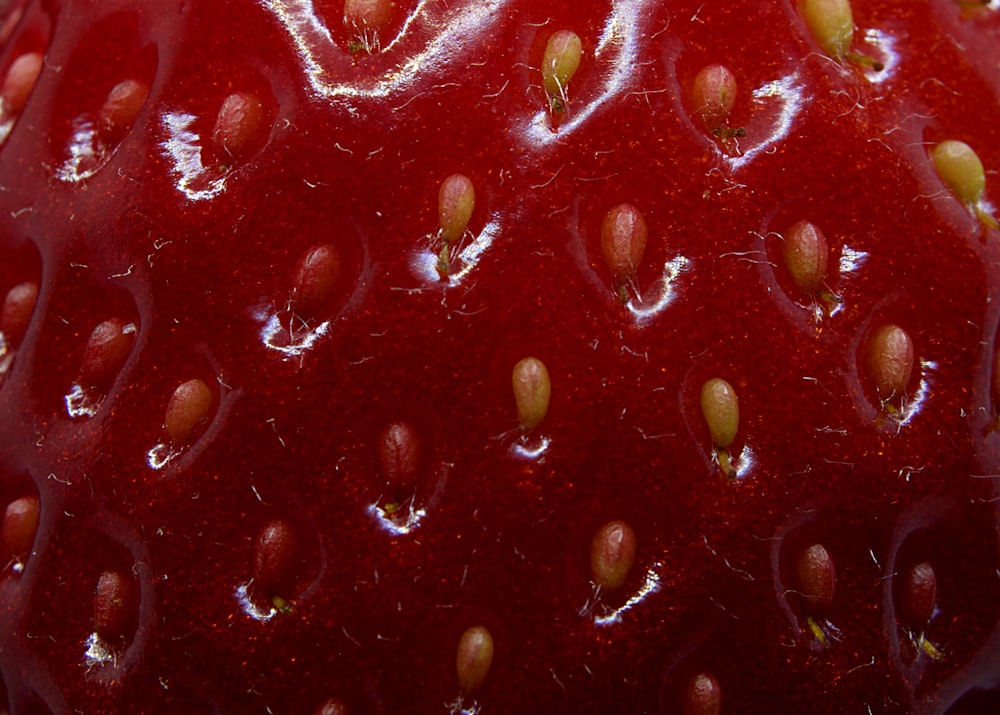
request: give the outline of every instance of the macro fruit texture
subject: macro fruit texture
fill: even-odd
[[[362,1],[306,0],[14,0],[4,3],[0,45],[0,495],[4,567],[0,577],[0,710],[12,713],[983,713],[1000,711],[1000,363],[996,343],[1000,301],[1000,14],[994,4],[948,0],[742,0]]]

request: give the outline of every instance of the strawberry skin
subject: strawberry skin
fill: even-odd
[[[14,0],[0,5],[0,509],[4,509],[0,601],[0,712],[20,713],[1000,713],[1000,367],[996,347],[1000,297],[1000,12],[993,3],[885,0],[475,2],[401,3],[312,0]]]

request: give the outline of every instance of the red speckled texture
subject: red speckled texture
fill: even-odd
[[[400,2],[379,53],[351,54],[337,3],[305,0],[12,0],[0,55],[0,72],[26,51],[45,51],[45,66],[27,105],[0,147],[0,298],[25,279],[41,284],[31,325],[0,376],[0,505],[37,492],[42,514],[32,554],[0,572],[0,710],[12,713],[311,713],[332,697],[355,713],[676,713],[689,676],[708,671],[720,682],[724,713],[980,713],[1000,711],[1000,438],[990,384],[1000,305],[1000,236],[954,198],[936,174],[927,150],[943,138],[969,142],[986,166],[986,208],[1000,205],[1000,14],[995,5],[964,11],[952,0],[854,0],[855,48],[885,64],[880,73],[823,57],[791,0],[601,0]],[[69,416],[66,405],[92,327],[112,317],[136,323],[135,344],[112,386],[91,396],[93,415]],[[866,336],[888,322],[908,331],[917,357],[902,413],[881,404],[865,367]],[[600,224],[609,209],[626,201],[641,210],[650,235],[626,305],[600,253]],[[801,295],[780,262],[780,234],[802,219],[821,227],[832,250],[826,285],[839,304]],[[94,629],[94,588],[104,571],[132,574],[139,598],[125,644],[101,663],[87,647]],[[455,172],[470,177],[477,195],[469,236],[448,280],[440,280],[433,242],[440,182]],[[226,169],[204,164],[217,110],[232,92],[255,93],[265,121],[251,153]],[[263,618],[270,594],[238,598],[253,576],[258,533],[276,519],[295,527],[295,568],[278,586],[285,610]],[[121,80],[139,78],[151,86],[145,106],[120,144],[73,164],[106,95]],[[324,313],[305,326],[287,310],[300,257],[321,243],[337,248],[342,269]],[[698,122],[689,92],[696,73],[712,62],[731,68],[739,89],[729,123],[747,134],[719,142]],[[554,132],[538,69],[548,36],[567,27],[582,37],[584,60],[568,87],[569,109]],[[588,561],[594,532],[613,519],[635,529],[636,560],[621,590],[595,598]],[[720,470],[698,400],[702,383],[716,376],[731,382],[740,399],[734,480]],[[937,608],[924,636],[942,656],[936,661],[898,621],[894,575],[927,560],[937,572]],[[163,413],[176,386],[197,377],[213,388],[212,419],[182,451],[164,446]],[[836,589],[826,622],[810,619],[793,588],[796,554],[822,542],[836,565]],[[522,435],[511,388],[511,368],[527,355],[542,359],[551,377],[552,401],[541,425]],[[379,438],[390,423],[405,422],[420,441],[414,486],[394,491],[379,472]],[[463,631],[486,626],[496,647],[484,685],[460,702],[455,653]],[[375,512],[398,501],[421,517],[408,531]]]

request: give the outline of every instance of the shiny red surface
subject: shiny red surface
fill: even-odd
[[[1000,670],[1000,543],[998,535],[1000,444],[990,386],[1000,297],[1000,237],[950,194],[929,161],[928,146],[949,137],[969,142],[986,165],[986,208],[1000,206],[1000,11],[962,11],[954,1],[854,0],[855,47],[886,65],[879,73],[823,57],[791,2],[522,1],[401,3],[380,53],[352,55],[334,3],[300,0],[13,1],[21,16],[0,50],[0,71],[25,51],[45,50],[46,68],[0,150],[0,296],[25,279],[40,282],[37,309],[0,385],[0,503],[38,492],[42,516],[32,555],[0,574],[0,669],[11,713],[310,713],[330,697],[357,713],[446,713],[459,696],[455,648],[467,627],[486,625],[496,646],[486,681],[462,706],[488,713],[675,713],[689,675],[708,670],[720,681],[724,712],[953,712],[995,706]],[[109,317],[136,323],[135,344],[111,388],[91,396],[93,414],[70,417],[66,407],[91,330]],[[900,415],[883,408],[865,367],[866,336],[886,322],[908,331],[918,359]],[[135,626],[105,664],[87,655],[98,577],[110,569],[136,577]],[[801,294],[779,260],[780,233],[804,218],[822,227],[832,252],[826,286],[842,302],[822,303]],[[625,305],[601,254],[601,220],[621,202],[641,210],[650,236]],[[471,178],[477,196],[467,244],[443,282],[434,245],[439,183],[457,171]],[[938,609],[925,634],[944,656],[935,661],[913,644],[895,614],[894,574],[928,560],[936,568]],[[837,566],[824,648],[789,585],[796,553],[819,541]],[[232,92],[255,92],[266,124],[256,146],[222,169],[208,147],[218,109]],[[689,91],[699,69],[715,62],[731,68],[739,87],[730,122],[747,135],[718,141],[696,119]],[[569,109],[554,131],[538,68],[548,36],[566,27],[582,37],[585,57],[569,86]],[[734,480],[720,470],[698,400],[702,383],[716,376],[731,382],[740,399]],[[595,531],[615,519],[635,529],[636,557],[622,590],[594,598],[589,557]],[[324,307],[305,325],[288,310],[300,257],[319,243],[337,247],[342,271]],[[163,413],[176,386],[196,377],[214,389],[212,418],[192,444],[174,453],[164,444]],[[151,88],[133,127],[116,147],[96,151],[88,131],[111,87],[137,77]],[[551,375],[551,404],[538,428],[519,430],[510,371],[525,356],[541,358]],[[257,535],[276,519],[294,527],[296,542],[261,567]],[[420,448],[385,458],[381,435],[394,422],[410,425]],[[278,592],[240,603],[239,589],[273,566]],[[406,479],[386,480],[392,459],[407,460]],[[291,612],[259,617],[278,594]]]

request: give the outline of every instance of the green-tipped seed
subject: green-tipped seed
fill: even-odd
[[[487,676],[491,666],[494,654],[494,642],[491,634],[488,629],[482,626],[473,626],[464,631],[458,643],[456,658],[456,666],[457,678],[460,689],[467,694],[471,694],[479,689]]]
[[[792,226],[786,233],[782,247],[782,255],[785,265],[797,287],[806,295],[815,295],[821,288],[827,272],[829,253],[827,241],[821,230],[809,221],[800,221]]]
[[[900,619],[905,626],[915,631],[923,631],[931,619],[936,603],[936,596],[937,580],[934,568],[927,562],[922,562],[912,566],[909,570],[900,576],[901,582],[897,590]]]
[[[622,521],[613,521],[606,524],[596,532],[591,545],[591,578],[604,591],[615,591],[623,585],[633,564],[637,546],[636,536],[630,525]]]
[[[709,380],[703,385],[701,393],[701,404],[702,412],[711,434],[713,444],[720,449],[727,449],[735,439],[739,426],[739,407],[737,395],[731,384],[722,378],[714,378]]]
[[[0,332],[3,342],[8,348],[19,344],[28,328],[38,295],[38,285],[33,282],[23,282],[12,287],[8,292],[0,309]]]
[[[612,274],[616,286],[621,286],[633,278],[645,252],[648,235],[647,227],[641,212],[632,204],[624,203],[611,209],[603,220],[601,230],[601,245],[603,257]]]
[[[132,348],[137,330],[135,324],[116,318],[99,323],[92,332],[84,351],[80,374],[81,381],[86,387],[104,388],[110,385],[119,371],[123,366]]]
[[[257,96],[248,92],[237,92],[228,96],[223,102],[218,113],[212,134],[212,140],[220,160],[224,163],[243,159],[259,141],[264,128],[265,113],[263,106]]]
[[[293,307],[297,315],[306,319],[312,318],[323,311],[341,275],[341,260],[339,252],[333,245],[325,244],[312,247],[305,252],[298,262],[295,273],[294,282]]]
[[[179,385],[172,394],[165,412],[164,427],[171,444],[179,446],[186,444],[196,427],[207,419],[214,400],[212,392],[201,379],[191,379]]]
[[[549,98],[552,111],[558,113],[565,112],[567,103],[567,86],[578,68],[582,57],[582,42],[577,34],[568,30],[562,30],[554,33],[549,39],[545,49],[541,68],[544,88]]]
[[[713,674],[701,672],[697,674],[690,679],[681,695],[682,715],[720,715],[722,706],[722,691],[720,682]]]
[[[737,84],[735,76],[727,67],[719,64],[705,66],[696,76],[692,88],[692,95],[695,115],[699,117],[708,129],[715,130],[722,126],[734,107],[737,93]]]
[[[941,178],[960,201],[967,204],[975,204],[982,198],[985,188],[985,173],[983,164],[975,151],[966,143],[955,140],[947,140],[940,143],[932,149],[931,156],[936,169]]]
[[[31,551],[35,539],[40,517],[40,504],[38,496],[26,496],[14,500],[7,505],[3,519],[2,531],[3,541],[9,554],[16,557],[23,557]]]
[[[826,54],[836,59],[844,59],[849,53],[853,38],[854,24],[850,0],[798,0],[799,10],[813,36]]]
[[[801,597],[803,610],[810,616],[822,617],[828,614],[832,606],[836,587],[836,571],[832,557],[826,547],[818,543],[805,548],[799,555],[795,563],[795,589]]]
[[[544,418],[548,409],[551,392],[551,385],[548,370],[542,361],[532,356],[521,360],[515,365],[512,375],[512,385],[517,408],[519,422],[522,429],[529,430],[537,426]]]
[[[121,82],[114,86],[105,100],[98,117],[98,130],[103,141],[107,144],[114,144],[121,140],[134,122],[146,99],[149,89],[148,85],[141,81],[129,79]]]
[[[108,571],[102,573],[95,588],[94,603],[94,630],[101,639],[108,643],[116,643],[122,641],[128,634],[136,615],[138,597],[136,586],[130,576],[117,571]]]
[[[43,67],[43,57],[41,53],[32,52],[23,54],[14,60],[9,67],[0,92],[0,112],[7,116],[17,115],[22,111]]]
[[[870,377],[881,399],[888,400],[903,394],[909,383],[914,363],[914,348],[912,340],[907,332],[896,324],[885,324],[878,328],[872,335],[869,342],[866,365]]]
[[[463,237],[466,231],[475,206],[475,191],[471,180],[464,175],[455,173],[443,181],[439,190],[438,205],[440,236],[446,243],[453,244]]]

